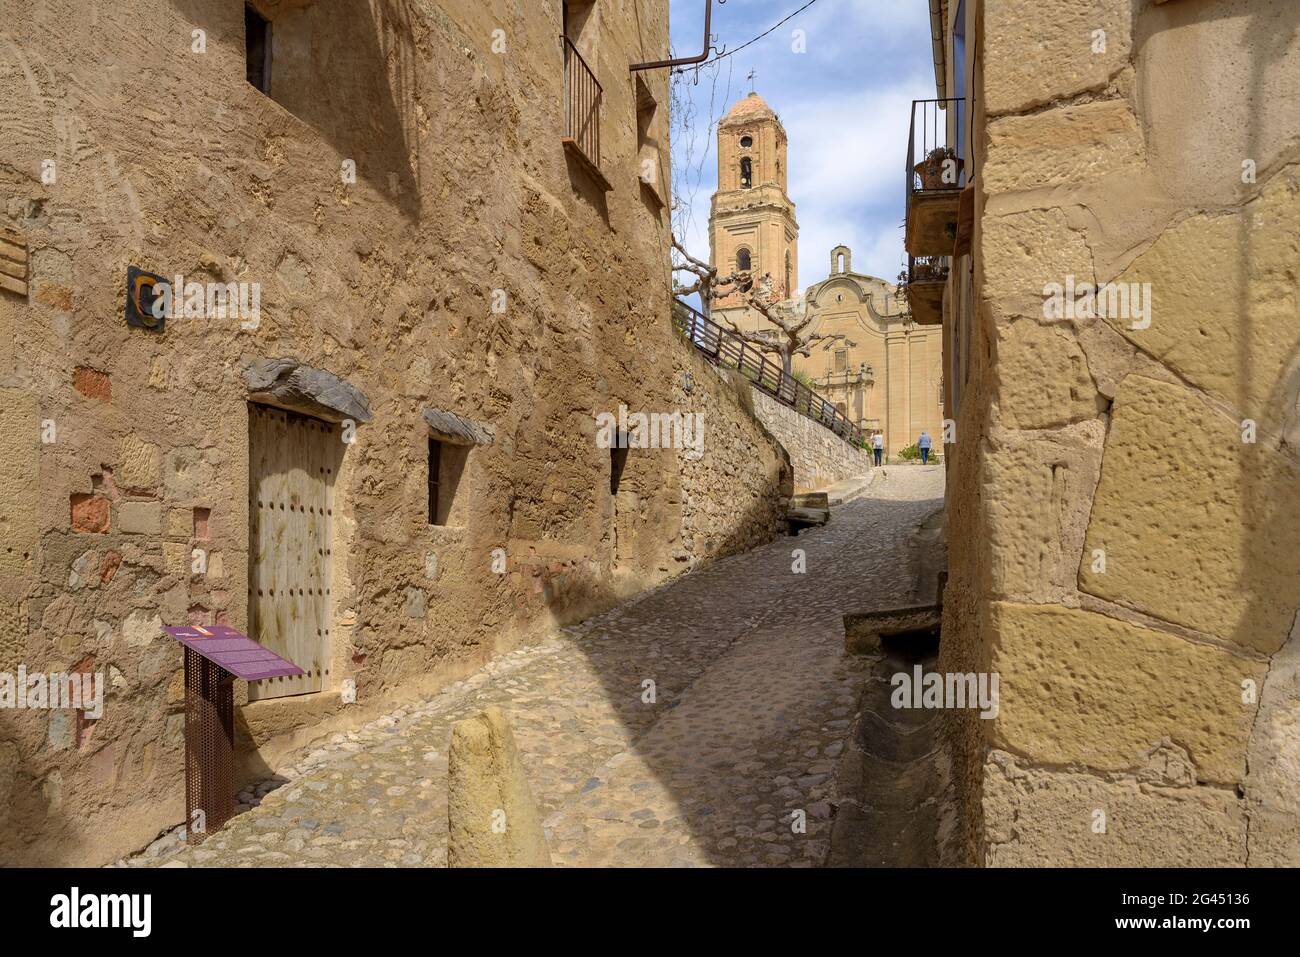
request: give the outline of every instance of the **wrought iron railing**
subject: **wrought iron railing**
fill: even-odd
[[[966,118],[966,98],[948,98],[927,100],[913,100],[906,160],[906,190],[909,203],[914,193],[938,190],[960,190],[974,177],[975,171],[969,158],[962,155],[962,132]]]
[[[862,429],[854,425],[829,401],[783,370],[779,363],[768,360],[763,351],[734,333],[718,325],[681,300],[674,299],[673,322],[678,332],[711,362],[722,367],[736,369],[762,391],[833,432],[850,444],[861,445],[865,444],[865,435]]]
[[[949,274],[951,262],[951,257],[945,256],[908,256],[908,283],[935,282],[945,282]]]
[[[563,35],[565,94],[565,138],[571,140],[588,161],[599,169],[601,158],[600,117],[603,90],[594,73],[568,37]]]

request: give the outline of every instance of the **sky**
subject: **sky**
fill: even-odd
[[[694,106],[691,123],[683,123],[687,110],[674,117],[672,149],[675,197],[689,207],[674,218],[694,256],[708,260],[708,207],[717,182],[716,123],[750,89],[749,72],[755,70],[754,88],[779,115],[789,138],[789,190],[800,228],[798,286],[804,288],[828,276],[831,249],[843,243],[853,250],[853,270],[894,282],[902,265],[902,224],[904,216],[904,168],[911,100],[935,97],[928,11],[926,0],[819,0],[767,37],[699,71],[678,76],[678,92]],[[712,29],[719,50],[733,50],[796,11],[808,0],[714,0]],[[669,0],[673,55],[688,56],[700,53],[705,0]],[[794,52],[796,30],[804,30],[806,53]]]

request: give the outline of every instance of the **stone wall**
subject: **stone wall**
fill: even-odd
[[[247,685],[236,683],[239,780],[262,777],[292,748],[380,713],[393,699],[435,689],[476,669],[485,658],[649,587],[710,554],[757,540],[770,531],[779,453],[769,445],[744,461],[724,442],[712,459],[684,463],[677,449],[630,455],[615,501],[610,452],[595,441],[596,415],[620,407],[672,411],[682,399],[675,377],[686,362],[669,322],[666,189],[640,179],[646,155],[667,156],[665,73],[629,78],[627,64],[667,55],[667,0],[637,3],[635,13],[600,4],[583,50],[604,85],[600,176],[564,147],[560,3],[258,0],[274,29],[270,96],[246,82],[243,4],[224,0],[1,0],[0,78],[9,95],[0,154],[0,225],[31,249],[26,281],[0,288],[0,669],[103,672],[109,688],[103,719],[88,722],[61,711],[0,711],[0,862],[96,864],[141,846],[183,817],[181,652],[160,633],[161,626],[213,620],[246,627],[250,561],[249,366],[284,357],[336,376],[369,405],[342,451],[334,480],[325,691],[247,702]],[[249,282],[260,288],[260,319],[170,318],[160,332],[124,321],[130,267],[204,283]],[[428,522],[427,409],[484,424],[492,440],[469,451],[446,525]],[[746,510],[709,511],[708,461],[744,490]],[[719,437],[738,405],[707,409]]]
[[[970,83],[981,95],[974,119],[978,171],[972,256],[956,259],[946,299],[948,414],[957,423],[956,442],[947,449],[950,557],[941,670],[995,670],[1001,678],[1000,714],[992,721],[956,715],[949,728],[962,814],[953,860],[994,865],[1223,865],[1300,863],[1296,818],[1300,779],[1295,622],[1300,599],[1300,322],[1300,246],[1300,7],[1280,0],[987,0],[966,5]],[[1044,306],[1072,276],[1075,283],[1148,284],[1150,309],[1095,317]]]
[[[784,530],[786,508],[794,487],[790,455],[757,414],[749,381],[735,371],[721,370],[707,361],[695,348],[684,345],[674,356],[677,408],[703,411],[705,425],[701,450],[680,449],[682,525],[680,548],[671,555],[675,563],[689,567],[762,545]]]
[[[793,470],[793,482],[795,490],[821,489],[849,477],[866,475],[872,467],[872,455],[870,451],[856,448],[828,429],[756,388],[751,388],[752,402],[757,416],[788,452]]]

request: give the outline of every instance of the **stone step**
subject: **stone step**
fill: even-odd
[[[825,526],[830,518],[829,508],[807,508],[793,507],[787,510],[786,518],[790,534],[795,534],[806,528]]]

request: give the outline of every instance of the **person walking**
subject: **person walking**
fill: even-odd
[[[918,441],[918,447],[920,451],[923,465],[928,464],[928,459],[932,445],[932,439],[928,432],[923,430]]]
[[[876,431],[872,437],[872,444],[874,460],[874,465],[878,467],[882,464],[883,450],[883,437],[881,431]]]

